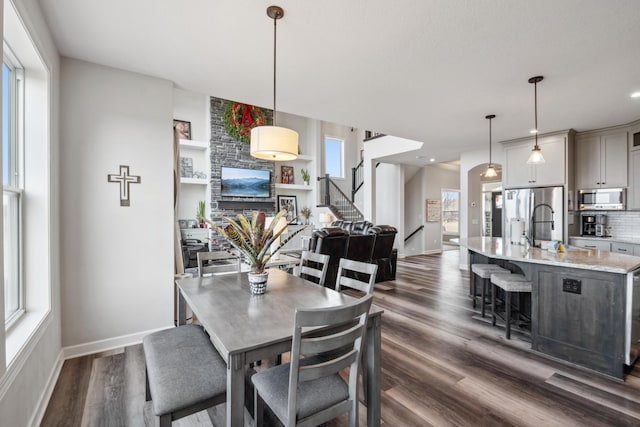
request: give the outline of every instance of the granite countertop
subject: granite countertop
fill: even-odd
[[[593,270],[615,273],[628,273],[640,267],[640,257],[605,251],[593,250],[581,248],[571,248],[563,253],[555,253],[537,248],[526,249],[524,246],[512,244],[505,239],[484,237],[474,237],[472,238],[460,239],[460,245],[488,257],[493,258],[515,261]]]

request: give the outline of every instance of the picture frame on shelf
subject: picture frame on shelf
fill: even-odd
[[[278,211],[279,211],[285,208],[287,212],[286,217],[287,223],[291,224],[297,221],[298,216],[297,207],[297,197],[294,195],[277,195],[277,201]]]
[[[173,122],[173,126],[176,132],[179,139],[191,140],[191,123],[187,121],[180,120],[174,119]]]
[[[291,166],[283,166],[285,165],[281,166],[281,183],[284,184],[294,184],[294,168]]]
[[[180,176],[184,178],[192,178],[193,176],[193,158],[189,157],[180,157]]]

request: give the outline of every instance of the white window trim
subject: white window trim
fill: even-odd
[[[9,186],[3,186],[3,191],[17,195],[17,226],[18,242],[17,261],[18,299],[18,309],[5,320],[5,331],[11,329],[25,313],[26,302],[24,277],[23,250],[23,220],[22,216],[24,193],[23,189],[24,179],[24,81],[25,72],[22,65],[6,42],[3,42],[3,61],[10,69],[14,76],[9,86],[9,105],[16,108],[10,118],[9,131],[11,148],[10,149],[11,158],[9,160]]]
[[[326,140],[330,139],[342,142],[341,143],[341,149],[340,162],[341,176],[335,176],[331,175],[330,178],[335,181],[344,181],[347,179],[345,167],[345,140],[343,137],[339,137],[328,134],[325,134],[323,140],[322,148],[323,152],[324,174],[326,175],[327,171],[326,158]]]

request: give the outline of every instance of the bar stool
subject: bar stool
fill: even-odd
[[[490,284],[491,275],[497,273],[510,274],[509,270],[503,268],[496,264],[472,264],[471,267],[472,273],[476,275],[482,279],[481,302],[481,313],[482,317],[485,317],[485,304],[486,306],[485,294],[487,289]],[[474,309],[476,305],[475,302],[476,292],[475,279],[472,287],[473,303]]]
[[[491,275],[490,279],[492,284],[492,325],[496,326],[495,297],[496,291],[495,286],[496,286],[504,290],[505,294],[504,309],[504,318],[506,326],[506,338],[510,340],[511,324],[511,296],[515,293],[532,293],[532,283],[524,276],[520,274],[511,274],[497,273]],[[519,310],[517,314],[521,314]]]

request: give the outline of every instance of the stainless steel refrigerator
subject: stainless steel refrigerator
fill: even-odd
[[[555,240],[564,241],[564,187],[546,187],[542,188],[518,189],[504,190],[503,219],[504,223],[503,232],[505,240],[515,243],[520,242],[523,232],[531,243],[534,239],[538,245],[543,241]]]

